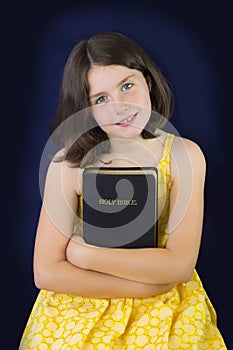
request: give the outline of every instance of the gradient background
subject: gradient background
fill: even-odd
[[[233,348],[232,326],[230,320],[232,313],[232,299],[229,284],[232,276],[230,259],[232,239],[231,218],[229,201],[231,194],[230,149],[231,125],[231,80],[232,68],[231,35],[232,25],[231,13],[226,1],[221,1],[221,7],[207,2],[195,2],[151,1],[145,0],[141,3],[117,1],[114,5],[101,1],[90,1],[81,3],[69,0],[61,2],[53,1],[25,3],[10,3],[4,6],[2,26],[1,74],[2,78],[2,166],[1,170],[4,203],[1,255],[3,260],[1,278],[3,333],[0,344],[6,343],[6,350],[17,349],[21,335],[38,292],[34,285],[32,263],[35,234],[41,202],[39,187],[39,173],[40,159],[48,137],[48,127],[55,113],[63,68],[70,51],[78,41],[97,32],[106,31],[118,31],[128,35],[142,46],[158,64],[174,89],[176,101],[175,111],[171,121],[180,134],[197,142],[206,156],[207,164],[205,216],[202,243],[197,268],[206,290],[217,312],[219,328],[224,337],[229,349]]]

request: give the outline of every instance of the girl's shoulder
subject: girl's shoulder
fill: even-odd
[[[169,148],[170,150],[172,160],[176,157],[183,157],[188,154],[191,159],[192,160],[199,159],[203,161],[205,158],[204,154],[200,146],[198,143],[192,140],[166,131],[161,129],[160,128],[158,132],[159,138],[158,136],[159,141],[163,148],[163,150],[166,145],[168,150]]]
[[[63,148],[55,153],[49,165],[47,173],[47,182],[50,178],[51,180],[59,178],[61,183],[67,188],[68,187],[69,187],[75,191],[77,195],[81,194],[82,185],[81,184],[81,179],[83,171],[84,170],[79,167],[75,166],[70,162],[66,160],[65,159],[65,151]]]
[[[176,136],[175,135],[172,145],[170,159],[171,177],[173,181],[177,178],[181,176],[181,174],[189,174],[190,176],[196,175],[204,176],[206,169],[206,161],[205,156],[199,144],[192,140],[184,137]]]
[[[189,157],[191,161],[197,161],[198,159],[203,162],[205,162],[205,156],[203,151],[202,150],[200,145],[196,142],[190,139],[183,137],[179,136],[175,136],[174,139],[171,151],[173,157],[177,157],[181,156],[183,157],[187,154]]]
[[[200,154],[204,154],[203,153],[199,144],[198,146],[198,143],[190,139],[177,135],[174,133],[168,132],[164,130],[160,129],[158,129],[158,131],[159,139],[162,140],[163,144],[165,144],[169,136],[173,136],[174,138],[173,142],[172,143],[172,151],[175,152],[179,151],[179,152],[183,149],[189,150],[191,152],[196,152]]]

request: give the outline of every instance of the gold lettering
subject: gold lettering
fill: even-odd
[[[112,205],[125,206],[129,206],[127,205],[133,206],[138,205],[137,200],[135,199],[130,200],[126,199],[116,199],[118,200],[99,198],[99,205]]]
[[[108,199],[99,198],[99,204],[102,205],[115,205],[116,200]]]
[[[122,205],[126,206],[131,205],[136,205],[138,204],[136,199],[131,200],[121,199],[122,200],[117,200],[117,205]]]

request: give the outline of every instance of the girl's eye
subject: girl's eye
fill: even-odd
[[[131,89],[133,85],[132,83],[127,83],[122,86],[122,91],[125,91]]]
[[[98,98],[95,103],[98,104],[100,104],[104,102],[105,100],[106,102],[107,97],[106,96],[102,96]]]

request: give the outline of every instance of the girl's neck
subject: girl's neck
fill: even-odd
[[[103,158],[107,163],[110,161],[112,166],[145,166],[148,164],[154,164],[155,160],[153,155],[148,144],[148,140],[144,139],[140,136],[136,138],[127,139],[125,138],[111,138],[110,141],[111,148],[110,149],[110,153],[106,154]]]
[[[145,144],[145,140],[143,139],[141,135],[140,135],[137,137],[128,139],[126,138],[109,138],[111,147],[111,153],[120,153],[122,154],[135,153],[135,148],[137,148],[144,145]]]

